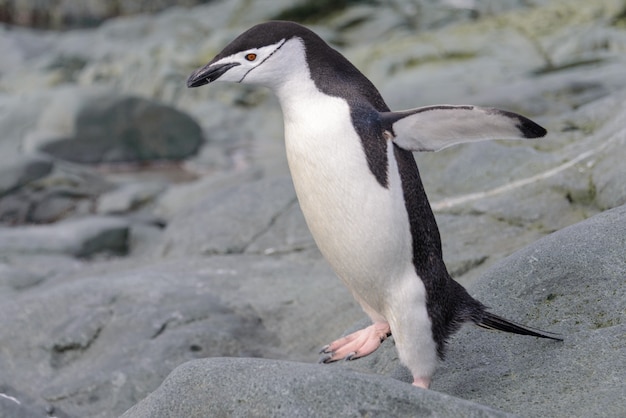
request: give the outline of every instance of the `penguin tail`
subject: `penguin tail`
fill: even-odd
[[[558,341],[564,341],[559,335],[525,326],[508,320],[489,312],[484,312],[482,318],[475,324],[483,328],[502,331],[522,335],[524,335],[550,339]]]

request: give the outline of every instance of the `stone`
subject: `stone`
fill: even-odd
[[[245,249],[245,253],[258,253],[267,255],[281,253],[289,253],[317,248],[309,231],[299,205],[297,202],[293,202],[286,210],[279,214],[272,223],[271,227],[256,237]]]
[[[198,203],[179,213],[170,220],[164,232],[162,242],[155,251],[163,256],[230,254],[244,252],[251,243],[273,226],[276,220],[293,205],[296,199],[292,183],[289,178],[279,177],[261,180],[231,187],[210,195]]]
[[[309,417],[332,416],[352,417],[373,416],[400,417],[412,416],[469,417],[505,417],[509,415],[483,406],[451,397],[442,393],[418,389],[390,378],[359,373],[347,369],[329,368],[319,365],[260,359],[213,358],[188,362],[176,368],[156,391],[121,416],[127,418],[185,416],[190,417],[214,416],[255,417],[267,416],[284,417]]]
[[[565,340],[561,343],[489,332],[467,327],[451,342],[447,361],[435,377],[433,389],[526,416],[554,416],[566,411],[576,411],[576,416],[620,416],[626,411],[626,402],[623,396],[622,377],[626,371],[626,349],[622,342],[626,331],[623,316],[626,299],[626,287],[624,279],[626,272],[626,206],[620,206],[547,236],[521,250],[494,266],[470,290],[473,295],[503,316],[538,328],[560,333]]]
[[[0,416],[14,418],[39,418],[53,415],[58,418],[69,418],[69,416],[62,411],[45,404],[36,401],[27,395],[17,391],[9,385],[0,384]]]
[[[99,25],[114,17],[162,12],[175,6],[187,8],[203,4],[206,0],[161,0],[153,2],[133,1],[126,1],[122,3],[111,3],[94,0],[85,1],[71,0],[64,0],[60,2],[22,0],[17,3],[0,4],[0,16],[4,16],[2,21],[13,25],[22,25],[40,29],[52,29],[61,30],[85,28],[91,28]],[[286,6],[281,2],[268,2],[269,10],[275,9],[277,5],[281,8]],[[237,9],[245,8],[246,2],[236,2]],[[263,8],[253,8],[247,7],[247,12]]]
[[[48,281],[53,281],[62,277],[68,277],[80,271],[84,271],[89,264],[88,259],[79,259],[70,255],[57,253],[37,254],[31,254],[17,253],[9,254],[5,253],[2,257],[3,261],[3,268],[7,269],[11,275],[7,275],[7,280],[2,282],[4,285],[17,291],[28,290]],[[22,282],[23,278],[27,279]]]
[[[53,104],[44,111],[38,123],[36,130],[30,133],[25,140],[25,150],[30,151],[41,151],[58,158],[74,162],[87,163],[139,162],[153,160],[178,160],[195,154],[204,140],[201,128],[191,117],[169,106],[148,99],[113,93],[100,88],[92,89],[65,88],[59,91]]]
[[[589,185],[590,192],[598,207],[604,210],[626,204],[626,186],[624,180],[626,173],[626,169],[622,161],[626,154],[626,128],[623,121],[626,116],[626,111],[624,107],[626,103],[626,93],[621,92],[604,99],[594,106],[590,105],[580,110],[587,110],[586,117],[589,123],[602,124],[593,129],[592,136],[594,140],[594,147],[590,150],[591,156],[586,168],[590,173]]]
[[[12,319],[0,328],[0,342],[6,355],[0,355],[1,379],[28,397],[47,403],[71,416],[117,417],[156,388],[175,367],[188,360],[203,357],[283,357],[282,350],[278,346],[284,334],[277,338],[276,317],[282,311],[298,307],[284,302],[294,295],[296,288],[261,295],[254,304],[263,309],[263,318],[246,300],[253,289],[245,289],[252,280],[260,283],[274,271],[285,284],[300,276],[311,276],[311,266],[286,263],[286,273],[277,273],[278,260],[272,261],[259,255],[206,260],[188,259],[141,266],[131,263],[121,263],[115,267],[93,265],[45,282],[25,292],[1,295],[0,317]],[[216,293],[229,288],[234,292]],[[317,282],[311,281],[310,285],[313,289]],[[268,330],[267,323],[275,329]]]
[[[67,191],[57,190],[53,190],[48,193],[42,194],[34,207],[32,207],[27,220],[36,223],[49,223],[57,221],[61,219],[66,215],[74,211],[81,199]]]
[[[97,196],[110,188],[109,182],[97,172],[86,167],[70,164],[58,160],[51,166],[51,170],[47,170],[47,164],[40,168],[38,160],[49,161],[44,158],[28,154],[23,158],[27,165],[22,169],[27,170],[31,160],[35,166],[30,174],[14,174],[14,178],[23,178],[16,184],[25,183],[18,186],[14,186],[9,193],[0,197],[0,219],[4,224],[13,225],[32,223],[49,223],[73,216],[88,215],[93,212],[91,208],[92,202]]]
[[[130,212],[138,209],[155,200],[159,194],[165,190],[166,186],[164,183],[156,181],[152,182],[146,181],[124,184],[113,190],[99,196],[97,207],[97,212],[101,214],[107,214],[112,215]]]
[[[0,94],[0,162],[4,165],[13,165],[19,160],[25,160],[33,157],[25,156],[22,141],[24,136],[35,127],[41,115],[52,100],[52,95],[47,91],[38,91],[33,93],[16,95],[6,94]],[[0,83],[5,79],[0,78]]]
[[[22,290],[39,284],[45,280],[45,275],[32,272],[25,269],[17,268],[6,264],[0,263],[0,287],[8,288],[12,290]]]
[[[73,219],[51,225],[35,225],[16,228],[0,227],[0,254],[68,254],[77,257],[88,257],[101,252],[106,252],[114,254],[124,254],[127,250],[127,243],[129,223],[123,219],[108,217],[91,216],[83,218]]]
[[[247,170],[240,172],[224,171],[201,177],[194,181],[171,185],[156,199],[154,211],[155,215],[165,219],[170,219],[179,212],[197,204],[212,194],[231,187],[237,186],[243,183],[249,182],[263,178],[262,173],[256,170]]]
[[[623,162],[624,154],[620,151],[625,148],[626,129],[621,136],[621,141],[615,144],[615,152],[611,153],[607,153],[599,158],[594,167],[593,182],[597,196],[598,203],[601,208],[607,209],[626,204],[626,182],[623,180],[626,179],[626,168]]]
[[[45,176],[51,172],[54,163],[49,159],[39,156],[25,155],[18,158],[3,165],[0,169],[0,197],[32,181],[36,180]]]

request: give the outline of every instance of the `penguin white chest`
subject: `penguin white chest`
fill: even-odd
[[[387,143],[388,175],[388,187],[383,187],[376,179],[368,165],[362,141],[353,127],[348,104],[345,100],[318,93],[308,95],[306,102],[283,104],[287,158],[300,205],[310,230],[320,250],[338,275],[357,297],[375,309],[383,309],[388,302],[387,293],[393,286],[394,279],[399,280],[414,268],[411,263],[411,238],[401,185],[391,141]]]

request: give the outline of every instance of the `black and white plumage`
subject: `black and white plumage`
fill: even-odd
[[[189,76],[187,87],[197,87],[218,80],[262,85],[270,88],[278,97],[283,111],[288,162],[299,201],[308,226],[321,252],[373,322],[371,326],[334,342],[324,348],[324,362],[362,357],[374,351],[389,335],[393,333],[400,359],[412,372],[415,386],[428,387],[438,360],[443,358],[447,338],[467,321],[483,327],[558,340],[556,336],[516,324],[492,314],[449,275],[443,261],[440,236],[411,151],[436,151],[457,143],[493,139],[519,139],[543,137],[546,130],[523,116],[502,110],[469,106],[436,105],[392,113],[374,85],[345,58],[310,30],[296,23],[275,21],[257,25],[240,35],[212,60]]]

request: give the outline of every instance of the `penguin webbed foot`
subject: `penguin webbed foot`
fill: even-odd
[[[390,325],[386,322],[377,322],[369,326],[339,339],[323,347],[320,353],[322,356],[319,361],[321,363],[331,363],[343,359],[347,361],[355,360],[368,355],[375,351],[391,334]]]

